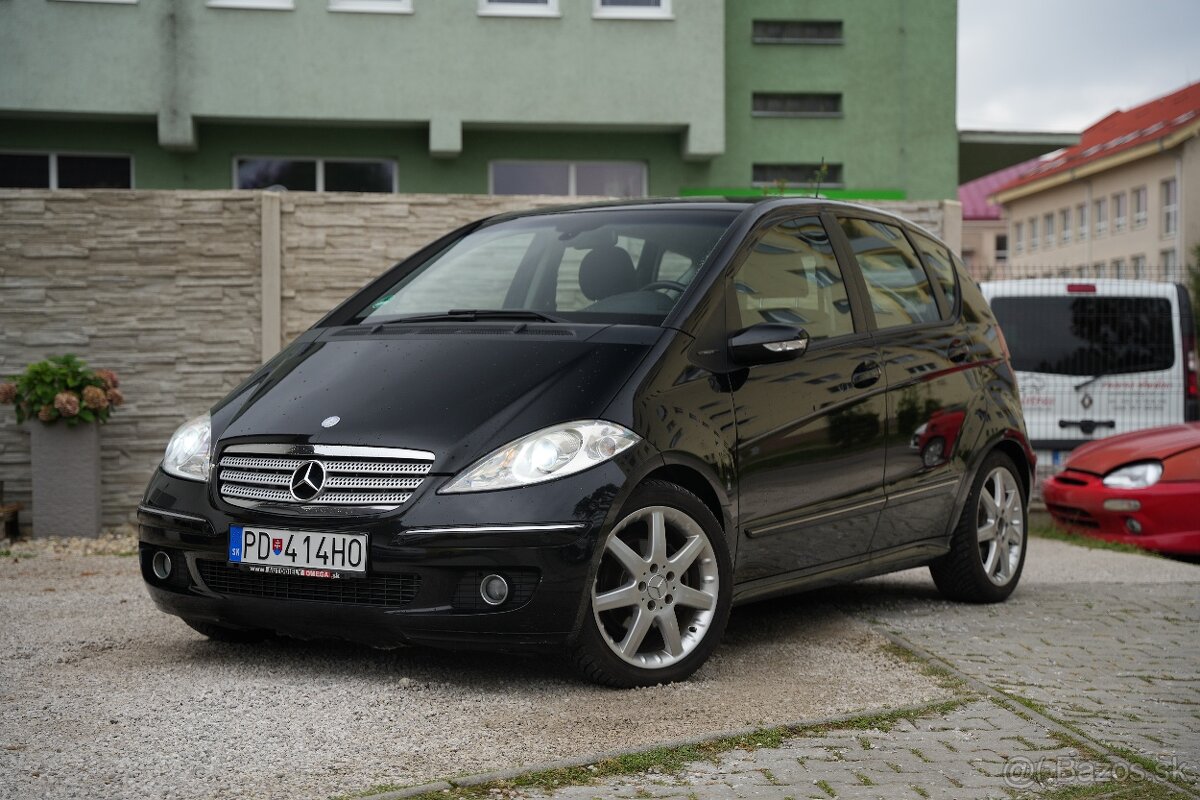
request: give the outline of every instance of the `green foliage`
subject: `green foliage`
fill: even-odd
[[[69,427],[84,423],[105,423],[115,406],[123,402],[115,374],[106,370],[94,371],[74,355],[66,354],[31,364],[22,373],[11,378],[12,383],[0,384],[0,402],[11,403],[15,406],[18,423],[35,418],[49,425],[62,419]]]

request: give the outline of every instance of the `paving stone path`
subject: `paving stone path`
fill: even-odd
[[[1011,601],[999,606],[969,606],[942,601],[925,571],[911,571],[805,597],[814,608],[824,603],[868,620],[923,657],[963,677],[964,704],[951,711],[902,721],[886,730],[834,730],[787,739],[781,747],[731,751],[713,762],[694,762],[678,775],[647,773],[608,779],[595,785],[563,788],[550,796],[564,800],[651,797],[715,800],[719,798],[953,798],[1008,798],[1041,794],[1064,786],[1152,780],[1150,773],[1170,779],[1181,798],[1200,795],[1200,567],[1133,555],[1083,550],[1055,542],[1034,542],[1057,558],[1062,569],[1033,568]]]

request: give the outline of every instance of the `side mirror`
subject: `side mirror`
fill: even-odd
[[[745,329],[732,335],[729,339],[729,349],[731,358],[737,363],[745,366],[786,361],[796,359],[805,353],[809,344],[809,334],[803,329],[788,325],[775,323],[761,323]]]

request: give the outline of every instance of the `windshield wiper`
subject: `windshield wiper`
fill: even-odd
[[[436,321],[454,321],[501,320],[536,321],[552,323],[561,323],[565,320],[537,311],[522,309],[452,309],[445,312],[426,314],[404,317],[377,323],[381,325],[403,324]]]
[[[1076,392],[1088,386],[1102,378],[1115,373],[1115,370],[1101,370],[1085,381],[1073,387]]]

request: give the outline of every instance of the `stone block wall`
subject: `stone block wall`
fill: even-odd
[[[468,222],[498,212],[562,203],[562,198],[522,197],[284,193],[278,205],[264,203],[260,193],[227,191],[53,191],[0,189],[0,380],[18,372],[31,362],[62,353],[73,353],[92,365],[117,371],[127,400],[102,430],[104,519],[107,526],[128,522],[172,432],[180,423],[208,409],[263,361],[263,318],[273,303],[285,344],[351,293],[427,243]],[[25,503],[22,521],[26,526],[37,514],[30,506],[30,433],[16,425],[12,406],[0,406],[0,474],[6,500]],[[879,204],[952,239],[956,205],[935,202]],[[279,252],[263,253],[263,213],[279,213]],[[280,297],[262,297],[263,277],[270,264],[279,264]]]

